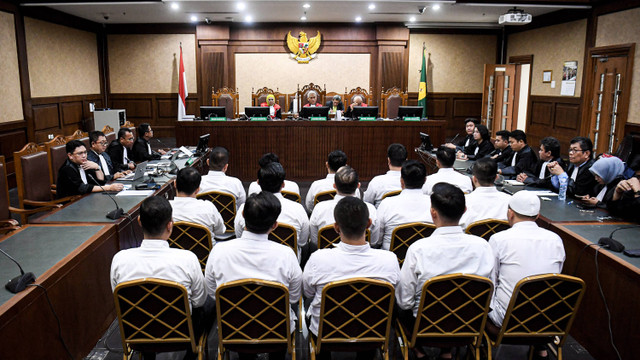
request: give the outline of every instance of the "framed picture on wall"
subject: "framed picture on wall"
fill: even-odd
[[[545,83],[550,83],[552,80],[552,70],[543,70],[543,75],[542,82]]]

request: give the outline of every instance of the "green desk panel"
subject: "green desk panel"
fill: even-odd
[[[612,231],[630,225],[606,225],[564,225],[565,228],[593,243],[597,243],[601,237],[609,237]],[[622,229],[616,232],[613,236],[614,239],[622,243],[625,247],[625,249],[636,249],[640,248],[640,228],[636,227],[634,228]],[[640,268],[640,258],[636,258],[627,256],[622,253],[610,252],[613,255],[639,268]]]
[[[94,193],[69,205],[68,206],[40,219],[39,222],[89,222],[112,223],[115,221],[106,217],[107,213],[115,209],[115,205],[110,197],[102,193]],[[130,196],[118,197],[114,197],[119,206],[129,213],[133,208],[144,200],[145,196]]]

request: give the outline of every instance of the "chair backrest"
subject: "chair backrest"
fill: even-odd
[[[212,106],[224,106],[226,109],[226,118],[237,118],[239,109],[239,97],[238,92],[228,87],[224,87],[215,92],[212,93]]]
[[[245,349],[251,346],[259,346],[288,349],[291,354],[293,350],[293,343],[290,328],[290,306],[288,289],[282,284],[276,282],[253,279],[245,279],[225,283],[219,286],[216,291],[216,310],[217,314],[220,354],[224,355],[226,350]]]
[[[279,222],[277,227],[274,231],[270,232],[268,236],[269,240],[285,245],[291,248],[297,256],[297,231],[293,226]]]
[[[325,191],[317,193],[314,197],[314,207],[318,203],[322,201],[330,200],[334,199],[338,191],[334,190],[327,190],[329,191]]]
[[[435,231],[436,227],[434,224],[416,222],[405,224],[395,227],[392,232],[390,246],[389,250],[396,254],[401,267],[405,259],[408,248],[416,241],[429,236]]]
[[[320,249],[329,248],[336,244],[340,242],[340,238],[339,234],[335,230],[333,224],[329,224],[320,228],[318,231],[318,239],[317,248]],[[368,228],[366,231],[366,241],[370,242],[371,233]]]
[[[298,203],[301,203],[301,197],[298,193],[282,190],[281,193],[282,194],[284,198],[294,201]]]
[[[66,139],[69,140],[75,140],[73,139],[79,140],[85,137],[88,137],[88,132],[84,132],[80,129],[77,129],[75,132],[70,135],[66,136]]]
[[[276,91],[266,87],[263,87],[254,92],[252,87],[252,93],[251,97],[252,101],[252,106],[259,106],[263,103],[267,103],[267,96],[270,94],[274,95],[277,104],[281,106],[282,112],[285,112],[289,109],[284,109],[287,103],[286,98],[287,95],[279,92],[277,88]]]
[[[480,344],[482,337],[493,291],[493,284],[488,278],[467,274],[449,274],[432,278],[425,282],[422,288],[421,298],[409,346],[412,347],[426,339],[438,341],[446,337],[450,340],[468,338],[468,343]]]
[[[117,135],[114,129],[108,125],[105,125],[102,130],[102,131],[105,135],[106,139],[109,144],[113,141],[116,140]]]
[[[478,236],[483,238],[488,241],[492,235],[496,233],[511,228],[508,222],[504,220],[492,219],[487,219],[474,222],[468,225],[466,229],[466,233]]]
[[[544,274],[524,278],[516,284],[499,333],[496,340],[496,344],[508,339],[553,337],[558,336],[560,340],[557,345],[562,346],[566,339],[584,294],[585,284],[581,278],[559,274]]]
[[[210,201],[215,205],[218,211],[221,215],[225,224],[226,228],[226,233],[235,233],[234,222],[236,214],[236,202],[235,198],[232,194],[224,192],[216,191],[208,192],[197,194],[197,199],[200,199]]]
[[[135,140],[137,137],[137,130],[135,124],[128,120],[127,120],[122,127],[127,128],[131,131]]]
[[[14,152],[14,161],[19,202],[20,208],[24,208],[24,200],[41,201],[52,201],[51,186],[47,153],[43,150],[42,146],[39,146],[34,143],[29,143],[23,147],[20,151]]]
[[[138,345],[164,345],[182,343],[186,346],[190,345],[193,352],[196,352],[197,345],[194,333],[187,290],[184,286],[176,282],[149,278],[119,283],[114,290],[114,299],[123,346],[127,354]]]
[[[60,168],[64,163],[68,157],[66,150],[66,146],[67,140],[63,136],[59,135],[53,139],[49,141],[44,143],[44,148],[47,153],[49,163],[50,173],[50,180],[51,184],[56,184],[58,172]]]
[[[382,116],[391,119],[396,118],[398,115],[399,106],[403,106],[407,104],[408,94],[405,92],[403,92],[398,88],[395,87],[382,92],[381,97],[381,105],[382,103],[381,114]]]
[[[9,210],[10,202],[9,191],[8,187],[6,166],[5,159],[4,155],[0,155],[0,220],[11,219],[11,214]]]
[[[326,89],[321,88],[319,85],[315,85],[314,83],[309,83],[311,84],[304,85],[301,90],[299,87],[297,93],[299,97],[301,106],[308,104],[307,97],[307,93],[313,90],[318,94],[317,102],[321,104],[321,105],[325,105],[326,93]]]
[[[391,197],[399,195],[402,191],[403,190],[393,190],[395,191],[390,191],[384,194],[381,200],[383,200],[388,197]]]
[[[345,104],[346,106],[345,99],[345,93],[333,92],[325,92],[326,102],[322,104],[325,105],[326,105],[327,102],[332,101],[333,97],[337,95],[339,95],[341,98],[344,106]]]
[[[201,265],[203,273],[205,269],[207,260],[213,246],[212,243],[212,236],[208,228],[202,225],[190,222],[179,221],[174,223],[172,232],[168,240],[170,247],[188,250],[196,254]]]
[[[344,99],[344,101],[345,107],[353,103],[353,97],[359,94],[362,98],[364,103],[371,106],[373,102],[373,98],[372,91],[368,91],[365,89],[360,87],[356,87],[345,94]]]
[[[322,290],[321,306],[318,329],[317,348],[318,353],[325,347],[328,352],[332,349],[346,351],[355,343],[369,343],[374,346],[380,347],[385,353],[388,347],[388,342],[394,303],[394,286],[384,281],[365,278],[353,278],[329,283]]]

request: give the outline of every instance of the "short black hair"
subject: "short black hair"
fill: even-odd
[[[487,157],[476,160],[472,170],[473,174],[482,186],[492,186],[496,178],[498,168],[495,160]]]
[[[118,139],[124,139],[127,133],[131,133],[131,129],[130,128],[126,128],[122,127],[123,128],[120,128],[117,135],[118,137]]]
[[[590,152],[590,159],[593,155],[593,144],[590,138],[584,137],[574,137],[570,142],[570,144],[578,143],[580,146],[581,150]]]
[[[144,134],[148,132],[151,126],[147,123],[143,123],[139,125],[137,131],[138,129],[138,137],[141,138],[145,135]]]
[[[245,225],[247,230],[254,233],[261,234],[267,233],[277,221],[277,219],[281,212],[281,206],[280,202],[272,193],[265,191],[262,192],[251,194],[247,199],[244,205],[243,216],[245,220]]]
[[[140,206],[140,222],[146,237],[158,237],[163,233],[167,225],[172,219],[172,208],[168,200],[161,196],[152,196],[145,199]]]
[[[370,214],[367,206],[364,201],[356,197],[349,196],[342,199],[337,203],[334,209],[334,219],[340,229],[340,234],[350,239],[364,236],[365,232],[367,228]]]
[[[424,185],[426,178],[426,168],[424,164],[418,161],[414,160],[407,160],[403,165],[401,171],[401,176],[407,189],[420,189]]]
[[[439,162],[440,162],[441,166],[445,168],[449,168],[453,166],[454,162],[455,162],[456,156],[455,150],[444,146],[440,146],[436,152],[436,157]]]
[[[284,182],[286,175],[285,171],[281,164],[276,162],[272,162],[261,168],[258,172],[258,183],[263,191],[265,191],[273,193],[277,193],[281,191],[283,182]]]
[[[540,143],[544,149],[546,151],[550,151],[553,158],[558,158],[560,155],[560,142],[554,137],[549,136],[542,139]]]
[[[524,141],[525,145],[527,142],[527,138],[525,133],[521,130],[515,130],[511,131],[509,136],[510,138],[514,138],[517,141]]]
[[[106,138],[105,134],[101,131],[93,131],[89,133],[90,144],[96,143],[101,136],[105,137]]]
[[[266,153],[264,154],[263,154],[258,163],[261,168],[272,162],[280,162],[279,159],[278,155],[274,153]]]
[[[484,141],[490,141],[490,134],[488,129],[485,125],[479,124],[477,124],[476,127],[481,136],[481,137],[483,140]]]
[[[80,147],[84,147],[86,148],[85,144],[82,141],[78,140],[72,140],[66,143],[66,152],[69,154],[73,154],[76,148]]]
[[[475,118],[466,118],[464,121],[465,125],[470,122],[472,122],[476,125],[480,124],[480,123],[479,119]]]
[[[201,175],[195,168],[191,167],[186,167],[178,171],[176,181],[176,185],[177,191],[190,195],[196,192],[201,182]]]
[[[209,161],[209,167],[214,171],[221,171],[224,167],[224,166],[228,164],[229,158],[229,153],[227,149],[219,146],[212,149],[210,154]]]
[[[401,166],[407,158],[407,151],[404,145],[398,143],[394,143],[388,146],[387,153],[388,157],[392,166],[397,166],[397,167]]]
[[[510,138],[510,132],[506,130],[500,130],[496,132],[496,137],[499,136],[503,139],[501,140],[506,140],[508,141],[509,136]]]
[[[465,211],[465,197],[463,191],[459,188],[450,184],[441,182],[434,185],[433,192],[430,197],[431,199],[431,205],[442,218],[451,222],[458,222],[464,213]]]
[[[358,187],[359,182],[359,178],[358,174],[356,170],[347,165],[339,168],[335,175],[334,180],[336,189],[339,193],[346,194],[354,194]]]
[[[341,167],[346,165],[348,160],[347,155],[341,150],[335,150],[330,153],[329,153],[327,162],[329,166],[330,169],[334,172],[335,172]]]

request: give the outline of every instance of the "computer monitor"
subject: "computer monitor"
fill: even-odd
[[[377,118],[378,112],[378,107],[376,106],[354,106],[352,112],[352,118],[353,120],[357,120],[361,118],[362,117],[372,117]]]
[[[324,106],[316,107],[309,106],[307,107],[302,107],[301,111],[300,112],[300,117],[307,119],[311,118],[312,117],[323,117],[328,118],[329,108],[328,106]]]
[[[211,117],[222,117],[226,118],[226,107],[222,106],[200,106],[200,115],[201,119],[206,120],[207,120]]]
[[[426,152],[430,152],[434,149],[430,140],[430,136],[426,133],[420,132],[421,144],[419,149]]]
[[[423,107],[421,106],[399,106],[398,111],[398,118],[402,120],[405,117],[417,117],[422,118],[423,111]]]
[[[251,106],[247,106],[249,107],[245,107],[245,115],[250,119],[254,117],[268,117],[270,113],[270,111],[269,107]]]
[[[209,144],[210,134],[208,133],[200,136],[198,144],[195,151],[195,154],[200,155],[204,153],[207,149]]]

